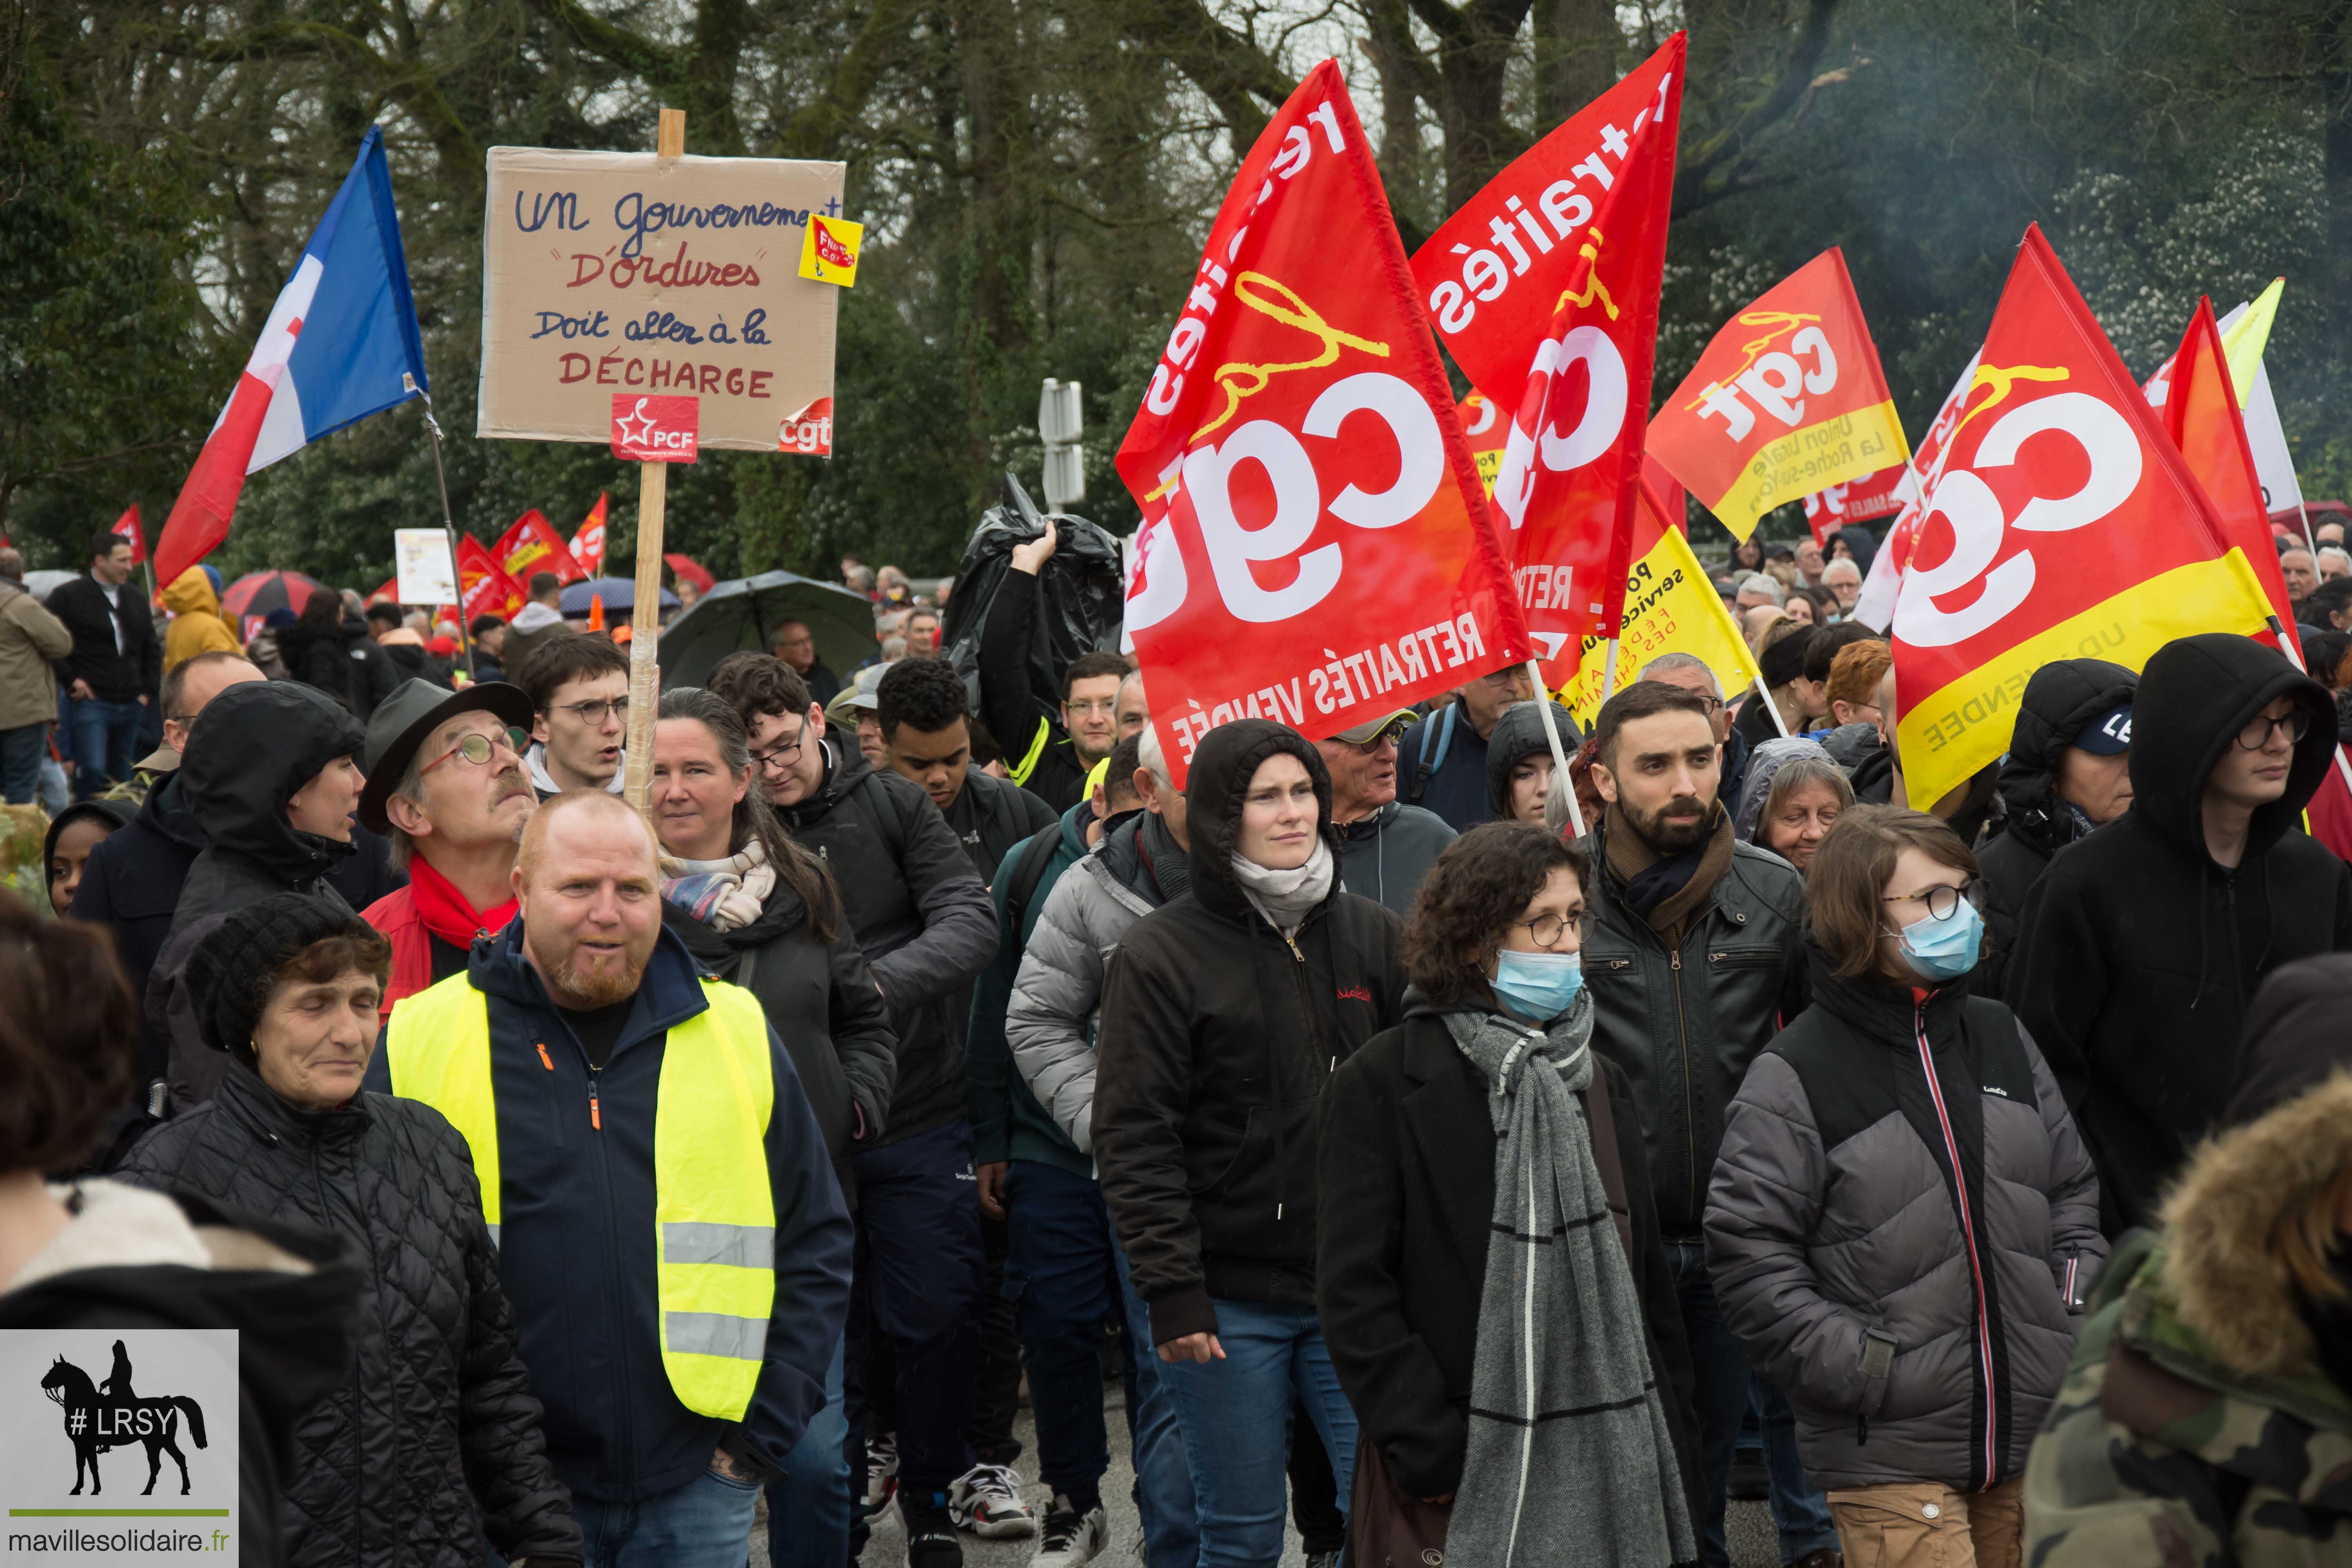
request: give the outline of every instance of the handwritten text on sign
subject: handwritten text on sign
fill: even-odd
[[[834,163],[497,148],[488,153],[479,435],[491,437],[610,442],[616,395],[699,398],[699,447],[775,451],[784,424],[832,393],[838,289],[797,276],[810,217],[840,215],[844,165]]]

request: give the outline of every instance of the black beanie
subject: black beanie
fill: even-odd
[[[1768,647],[1759,658],[1759,671],[1768,689],[1774,689],[1805,674],[1806,655],[1815,634],[1814,628],[1799,627]]]
[[[334,936],[367,934],[372,929],[346,907],[311,895],[280,891],[229,912],[193,949],[185,970],[194,995],[195,1014],[205,1045],[239,1057],[249,1045],[278,970],[301,949]]]

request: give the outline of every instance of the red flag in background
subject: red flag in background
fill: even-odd
[[[1827,549],[1830,538],[1845,526],[1864,523],[1900,512],[1905,504],[1904,480],[1911,469],[1907,460],[1847,482],[1828,485],[1803,497],[1804,514],[1816,543]]]
[[[1496,405],[1474,389],[1462,400],[1456,410],[1470,450],[1487,494],[1491,497],[1507,439],[1509,418]]]
[[[691,557],[683,553],[672,552],[664,554],[663,560],[672,568],[675,581],[692,584],[698,594],[708,593],[716,582],[715,575]]]
[[[1922,805],[1937,800],[2008,750],[2019,698],[2033,671],[2050,659],[2094,656],[2138,669],[2162,644],[2194,632],[2264,630],[2268,605],[2242,552],[2223,547],[2210,503],[2036,226],[2029,227],[1980,352],[1901,583],[1892,624],[1898,691],[1898,742],[1908,796]]]
[[[1681,482],[1645,449],[1639,481],[1649,490],[1649,499],[1657,513],[1669,526],[1687,535],[1688,528],[1686,499],[1687,491]],[[1637,538],[1633,548],[1640,548]]]
[[[114,534],[128,541],[131,547],[131,564],[136,565],[147,560],[148,552],[142,525],[139,507],[134,503],[123,512],[110,531]]]
[[[529,601],[524,584],[502,569],[488,550],[469,533],[458,537],[457,561],[464,616],[467,625],[481,615],[495,615],[509,621]]]
[[[1540,650],[1542,681],[1555,690],[1573,678],[1584,637],[1614,637],[1622,623],[1638,482],[1643,461],[1685,42],[1678,33],[1649,61],[1505,170],[1415,254],[1415,273],[1446,342],[1480,388],[1516,410],[1494,493],[1530,637]],[[1492,242],[1527,276],[1516,285],[1495,250],[1472,247]],[[1498,393],[1491,378],[1517,376],[1517,387]]]
[[[1311,70],[1253,147],[1214,221],[1190,292],[1115,465],[1153,526],[1126,600],[1126,626],[1144,664],[1153,714],[1179,783],[1197,741],[1213,725],[1248,715],[1277,719],[1313,739],[1329,735],[1527,657],[1526,637],[1481,485],[1372,161],[1336,61]]]
[[[592,578],[602,574],[605,552],[606,521],[609,493],[601,491],[598,500],[576,530],[568,550],[583,576]]]
[[[527,584],[530,576],[540,571],[551,572],[566,585],[586,578],[569,548],[549,521],[536,508],[527,510],[493,546],[491,552],[503,572],[517,581]]]
[[[2166,430],[2210,500],[2224,546],[2242,550],[2281,625],[2291,635],[2296,620],[2272,540],[2268,513],[2210,299],[2200,298],[2179,351],[2151,379],[2146,391]],[[2299,647],[2288,655],[2300,663]]]

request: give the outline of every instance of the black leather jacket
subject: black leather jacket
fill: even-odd
[[[1786,860],[1748,844],[1736,844],[1732,862],[1703,905],[1685,923],[1681,949],[1671,952],[1643,918],[1621,901],[1621,886],[1607,868],[1604,828],[1580,841],[1594,869],[1586,898],[1595,923],[1583,947],[1583,970],[1595,999],[1594,1045],[1625,1071],[1640,1114],[1662,1229],[1670,1237],[1696,1238],[1702,1228],[1707,1190],[1728,1104],[1751,1061],[1807,1003],[1810,989],[1803,947],[1805,904],[1801,877]]]

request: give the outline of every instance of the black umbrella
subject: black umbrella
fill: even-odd
[[[775,627],[782,621],[798,620],[810,626],[821,662],[844,678],[875,650],[873,605],[862,595],[834,584],[780,571],[718,583],[663,631],[658,650],[665,686],[700,686],[721,659],[737,651],[766,651]]]

